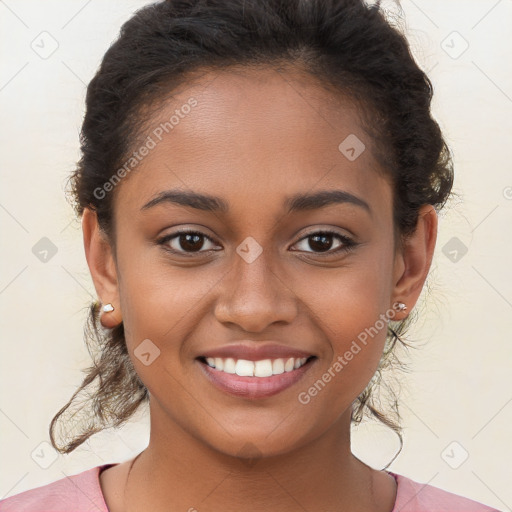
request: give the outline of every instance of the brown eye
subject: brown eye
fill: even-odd
[[[214,245],[212,239],[206,235],[200,232],[188,230],[184,230],[171,234],[167,235],[160,240],[159,244],[165,245],[167,249],[174,253],[189,254],[207,252],[211,250],[211,246],[204,249],[205,241]]]
[[[202,235],[189,233],[181,234],[177,237],[179,246],[186,251],[192,251],[194,252],[200,250],[204,243]]]
[[[319,253],[336,253],[340,251],[347,250],[356,244],[349,238],[341,234],[334,231],[317,231],[319,232],[310,233],[298,242],[303,244],[302,250],[306,252]],[[339,243],[335,245],[334,238],[338,239]]]

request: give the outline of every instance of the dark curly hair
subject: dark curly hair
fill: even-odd
[[[97,72],[87,87],[85,116],[81,132],[81,158],[70,179],[70,194],[79,218],[86,207],[95,210],[101,228],[113,244],[113,200],[117,189],[99,196],[98,192],[129,156],[148,119],[148,112],[158,112],[159,103],[181,84],[186,84],[192,72],[226,69],[235,66],[292,66],[305,72],[320,85],[355,102],[365,130],[371,136],[373,155],[392,183],[395,232],[400,243],[415,230],[420,206],[431,203],[439,212],[450,196],[453,180],[452,159],[439,127],[430,112],[433,89],[431,82],[414,60],[405,37],[388,19],[378,4],[368,5],[362,0],[171,0],[151,4],[139,10],[122,27],[119,37],[107,51]],[[85,339],[93,362],[80,386],[68,402],[53,418],[49,428],[52,445],[61,453],[69,453],[94,434],[106,428],[122,426],[149,397],[148,391],[135,372],[126,347],[123,324],[107,331],[99,324],[99,305],[96,301],[90,307]],[[352,405],[352,422],[358,424],[365,415],[373,416],[396,432],[403,446],[396,393],[392,393],[390,404],[396,419],[387,418],[375,401],[374,390],[387,381],[381,379],[381,372],[389,367],[404,366],[396,355],[396,342],[409,347],[402,337],[413,316],[403,321],[389,323],[385,347],[378,369],[369,384]],[[69,440],[58,446],[54,436],[60,419],[64,423],[60,433]]]

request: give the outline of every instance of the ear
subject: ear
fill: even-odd
[[[405,303],[408,311],[412,310],[418,299],[424,284],[430,268],[434,252],[437,236],[438,219],[436,209],[431,205],[427,204],[420,207],[416,228],[413,234],[404,240],[402,248],[397,250],[395,260],[393,281],[394,285],[393,296],[395,302],[399,301]],[[408,313],[396,313],[395,320],[401,320],[406,317]]]
[[[111,328],[121,323],[122,317],[119,296],[117,273],[116,267],[111,245],[104,232],[100,229],[97,218],[96,212],[89,208],[85,208],[82,217],[82,225],[84,246],[86,258],[97,294],[103,304],[111,303],[114,307],[114,311],[110,312],[101,313],[101,323],[106,328]]]

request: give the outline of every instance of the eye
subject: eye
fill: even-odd
[[[158,244],[163,245],[165,249],[175,254],[190,255],[197,253],[206,253],[215,249],[211,247],[204,248],[205,242],[212,244],[215,247],[214,241],[207,235],[199,231],[183,229],[165,236],[158,240]],[[306,246],[299,250],[316,254],[326,253],[330,254],[348,251],[357,245],[352,239],[335,231],[327,230],[323,230],[308,234],[299,241],[296,245],[302,243],[310,247],[309,251]],[[339,241],[334,250],[332,250],[333,244],[333,237]]]
[[[356,244],[352,239],[335,231],[327,230],[323,230],[308,234],[298,242],[308,246],[314,250],[308,251],[306,248],[300,249],[306,252],[310,252],[321,254],[326,252],[330,254],[347,251],[354,247]],[[341,243],[338,244],[334,250],[331,250],[333,246],[332,238],[337,238]]]
[[[190,254],[207,252],[213,249],[208,248],[205,250],[199,250],[205,245],[205,240],[212,244],[213,244],[213,240],[203,233],[191,230],[180,230],[176,232],[165,236],[158,240],[158,244],[164,245],[166,250],[178,254]]]

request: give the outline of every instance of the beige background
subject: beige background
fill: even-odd
[[[438,244],[422,318],[411,337],[422,345],[411,357],[411,374],[399,377],[403,384],[402,403],[405,446],[391,470],[505,510],[512,510],[510,476],[512,405],[512,285],[512,170],[511,163],[512,107],[511,38],[509,28],[512,12],[512,0],[403,0],[408,37],[419,63],[429,73],[435,88],[434,112],[453,151],[456,171],[456,190],[461,196],[441,218]],[[148,440],[148,418],[142,414],[123,429],[98,435],[69,456],[59,456],[47,445],[49,421],[75,390],[89,361],[81,336],[87,307],[95,294],[83,254],[80,226],[64,196],[65,181],[79,155],[78,137],[83,111],[85,87],[122,24],[145,1],[127,0],[123,2],[0,0],[0,169],[2,176],[0,215],[2,237],[0,299],[2,346],[0,412],[0,497],[9,496],[100,464],[125,460],[144,448]],[[390,461],[399,443],[391,432],[373,423],[354,431],[354,453],[378,469]],[[57,253],[44,263],[31,250],[45,236],[57,247]],[[454,242],[469,249],[456,263],[447,258]],[[452,468],[468,453],[468,458],[456,469]],[[394,10],[392,2],[382,2],[386,9]],[[59,45],[50,56],[44,54]]]

